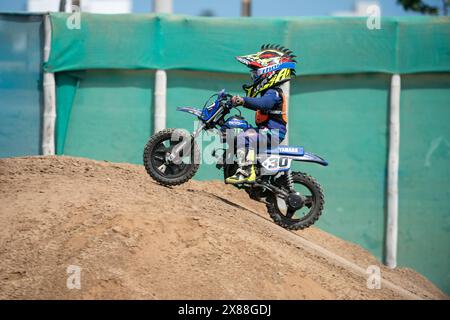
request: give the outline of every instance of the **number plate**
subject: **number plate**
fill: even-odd
[[[269,171],[282,171],[287,170],[290,168],[292,159],[291,159],[287,157],[272,155],[263,161],[262,164],[263,168],[264,168]]]

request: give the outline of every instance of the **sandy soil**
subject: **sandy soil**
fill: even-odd
[[[322,247],[365,269],[369,264],[380,264],[367,251],[315,228],[293,233],[280,228],[270,221],[263,205],[249,199],[246,194],[220,182],[204,182],[192,181],[174,188],[163,187],[150,180],[142,166],[94,161],[80,158],[58,157],[26,157],[0,160],[0,299],[269,299],[407,299],[403,292],[384,286],[378,290],[367,289],[365,276],[328,257],[321,252],[308,249],[304,244],[306,240]],[[427,299],[444,299],[449,298],[418,273],[407,269],[389,270],[381,266],[383,278],[408,292]],[[66,271],[69,265],[81,266],[81,289],[68,290],[66,283],[68,275]]]

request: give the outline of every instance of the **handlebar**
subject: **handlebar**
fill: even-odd
[[[222,121],[225,116],[230,113],[231,109],[236,108],[231,102],[233,95],[226,93],[225,90],[221,90],[220,92],[211,96],[205,104],[201,112],[200,119],[204,121],[205,127],[209,128],[215,126],[218,121]],[[216,101],[208,107],[207,105],[213,96],[217,96]],[[221,109],[217,107],[219,107],[217,104],[221,105]],[[218,118],[218,112],[220,112],[220,116]],[[240,115],[241,113],[240,109],[239,111]]]
[[[221,95],[222,101],[226,100],[225,105],[226,103],[226,106],[230,109],[234,107],[231,102],[231,97],[232,99],[233,95],[223,92],[221,92]]]

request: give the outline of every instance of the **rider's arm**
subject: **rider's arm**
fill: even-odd
[[[281,101],[281,98],[276,90],[273,90],[269,89],[262,97],[254,98],[244,97],[244,107],[245,107],[252,110],[266,110],[264,111],[270,110],[277,104]]]

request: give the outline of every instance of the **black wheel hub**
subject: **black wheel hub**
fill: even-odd
[[[296,193],[292,192],[293,193],[290,193],[286,199],[286,204],[292,209],[297,210],[303,207],[304,203],[302,196]]]

